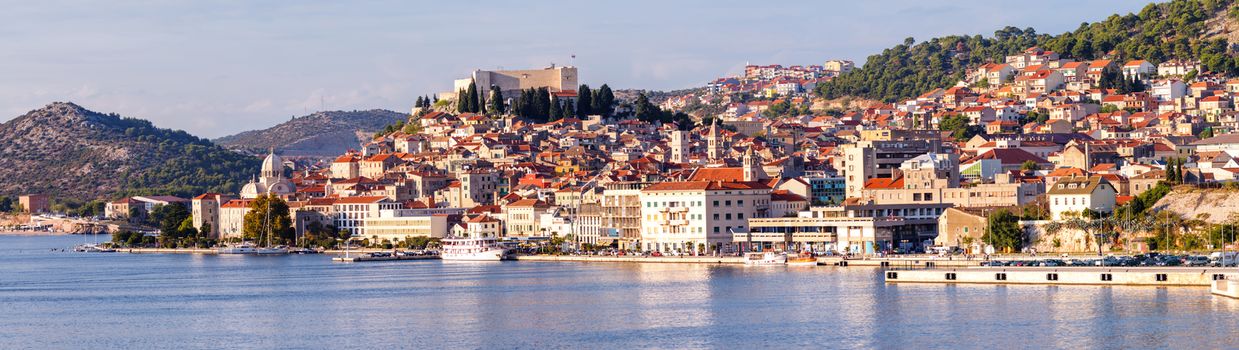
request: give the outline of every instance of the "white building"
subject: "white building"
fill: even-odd
[[[1081,215],[1086,208],[1094,212],[1105,213],[1113,212],[1117,193],[1116,189],[1106,179],[1094,176],[1096,177],[1075,177],[1059,179],[1047,192],[1047,199],[1049,203],[1049,207],[1053,220],[1062,220],[1073,215]]]
[[[370,238],[366,229],[366,219],[379,216],[381,210],[399,209],[402,204],[394,202],[386,196],[359,196],[340,198],[333,203],[333,211],[336,215],[335,222],[337,229],[348,230],[352,235],[364,238]]]
[[[771,189],[763,183],[752,182],[690,181],[686,182],[667,182],[651,185],[641,191],[641,240],[644,249],[649,251],[711,253],[732,242],[732,231],[742,232],[747,230],[747,222],[749,218],[768,216]]]
[[[444,238],[449,231],[448,214],[419,215],[404,209],[380,209],[377,216],[364,218],[363,222],[365,237],[377,242],[385,240],[393,242],[401,241],[407,238],[418,237]]]

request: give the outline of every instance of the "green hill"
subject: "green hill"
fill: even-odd
[[[1232,0],[1177,0],[1166,3],[1150,4],[1137,14],[1113,15],[1101,22],[1081,24],[1076,30],[1058,35],[1037,34],[1033,28],[1021,29],[1009,27],[996,31],[993,36],[947,36],[918,43],[910,37],[901,44],[869,57],[862,67],[817,87],[818,96],[831,99],[847,96],[854,96],[891,102],[914,97],[933,89],[952,86],[964,77],[967,70],[988,62],[1004,62],[1004,56],[1014,54],[1033,46],[1059,53],[1061,57],[1079,60],[1091,60],[1109,56],[1116,60],[1142,59],[1157,63],[1173,58],[1199,59],[1207,70],[1231,74],[1239,73],[1239,62],[1229,50],[1227,38],[1232,32],[1230,28],[1238,12]]]
[[[149,121],[90,111],[73,103],[56,102],[16,118],[0,125],[0,194],[15,195],[29,193],[49,194],[59,199],[89,200],[114,198],[122,195],[167,194],[186,197],[209,191],[234,192],[259,171],[260,159],[226,150],[205,139],[196,137],[183,131],[157,128]]]

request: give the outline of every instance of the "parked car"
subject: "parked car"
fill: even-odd
[[[1187,266],[1207,266],[1210,262],[1208,257],[1202,256],[1190,256],[1186,259],[1185,264]]]

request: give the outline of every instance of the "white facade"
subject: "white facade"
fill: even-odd
[[[716,251],[721,245],[732,243],[732,232],[743,232],[748,229],[747,222],[748,218],[764,217],[769,213],[770,189],[759,184],[752,186],[729,186],[736,183],[700,182],[663,183],[650,186],[641,192],[641,240],[644,249],[649,251],[706,253]]]

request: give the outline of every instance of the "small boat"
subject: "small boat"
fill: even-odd
[[[442,249],[440,254],[442,260],[473,261],[499,261],[508,258],[508,250],[500,245],[496,238],[487,237],[485,238],[446,238],[442,240]]]
[[[74,247],[73,251],[78,252],[101,253],[105,253],[116,252],[115,249],[102,246],[94,244],[83,244]]]
[[[256,250],[255,254],[262,255],[273,255],[288,254],[289,252],[288,248],[280,246],[275,247],[261,247]]]
[[[801,256],[799,257],[791,258],[787,260],[786,264],[789,266],[817,266],[818,262],[816,258],[808,256]]]
[[[787,265],[787,253],[763,252],[751,252],[744,255],[744,262],[746,265],[757,266],[764,266]]]
[[[314,249],[308,248],[290,248],[288,251],[289,254],[316,254],[320,253],[319,251]]]

